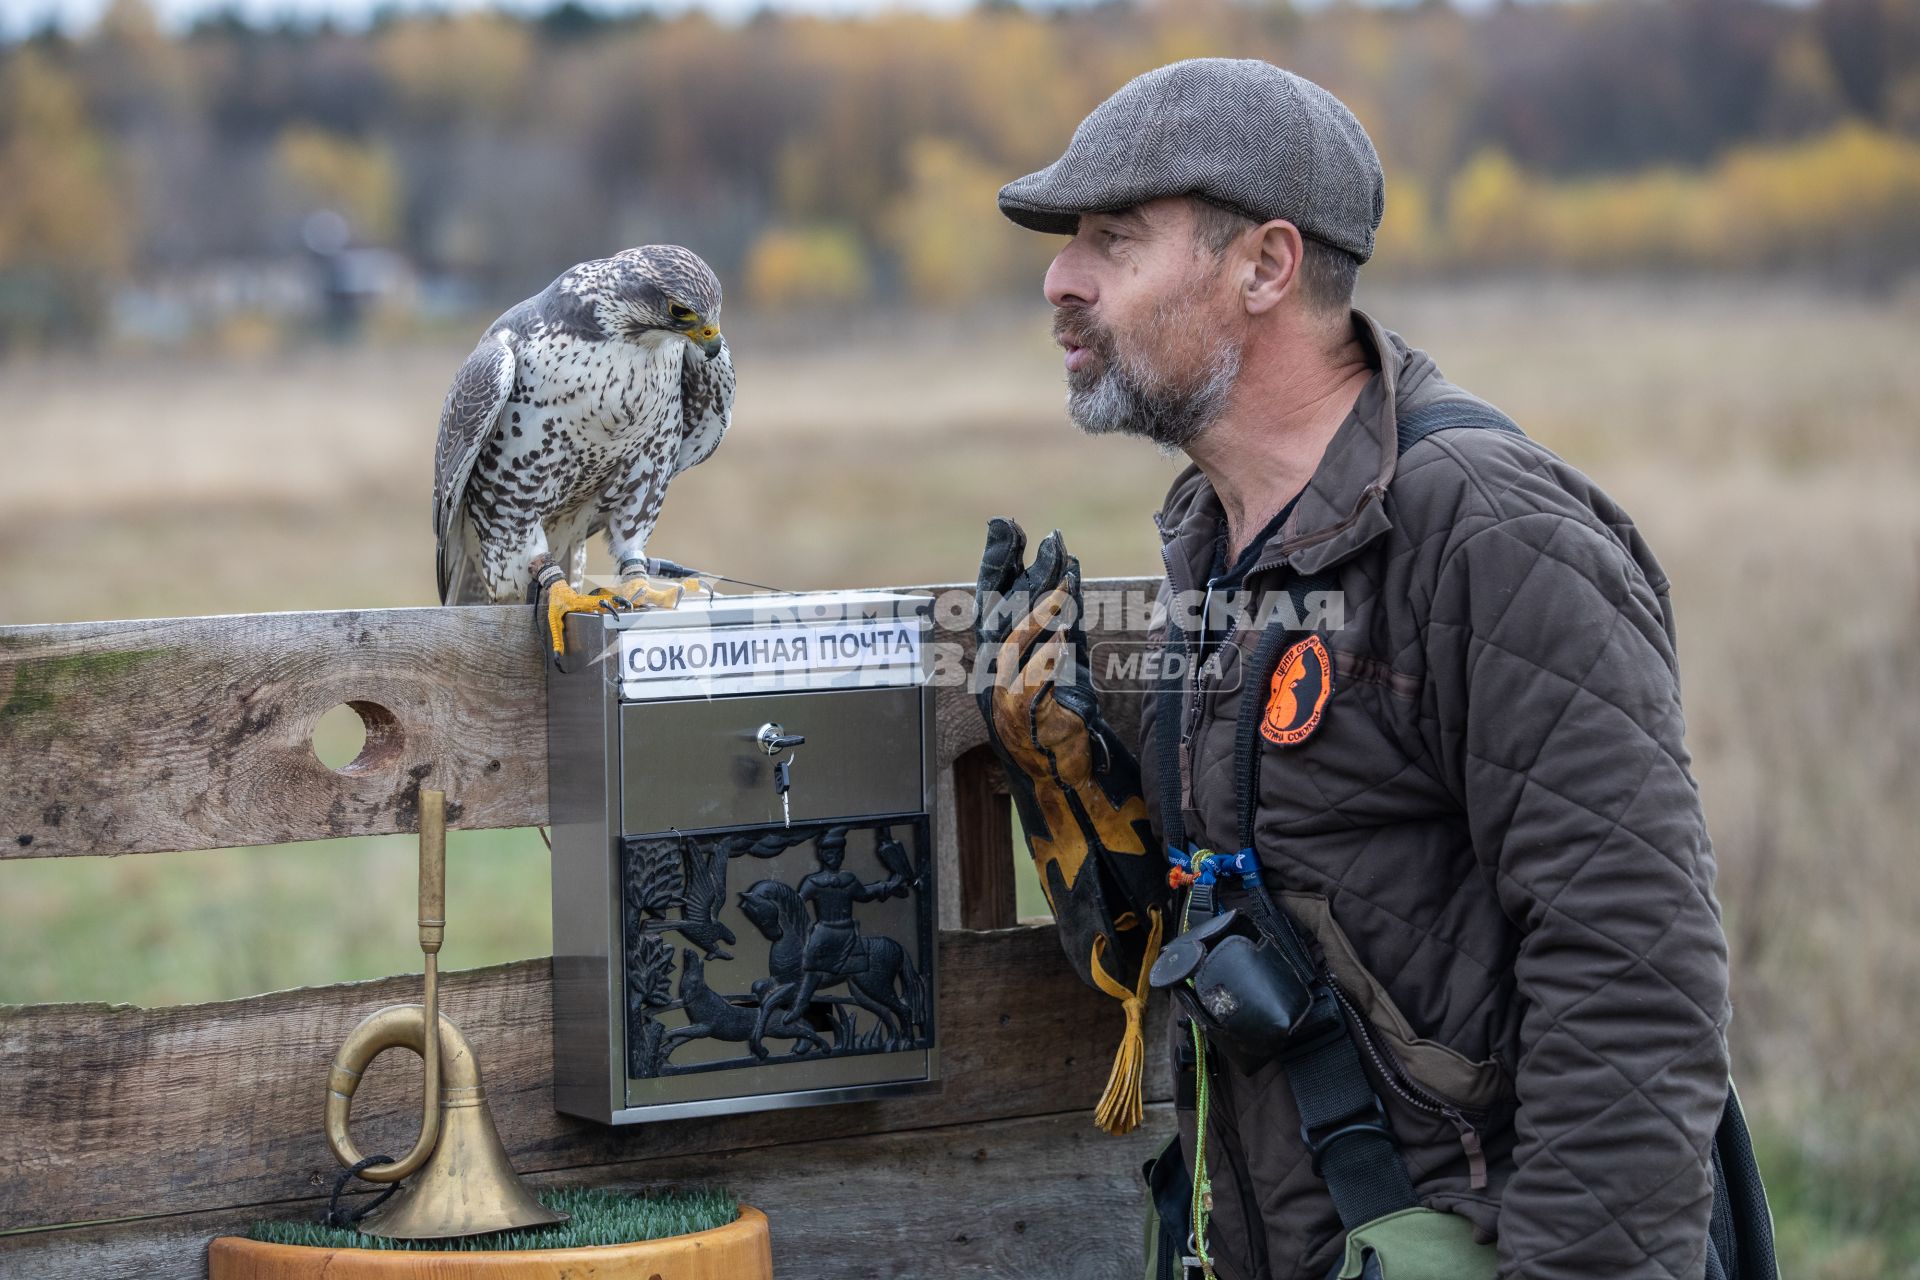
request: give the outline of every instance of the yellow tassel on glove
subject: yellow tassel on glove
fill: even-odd
[[[1122,1002],[1127,1024],[1104,1092],[1096,1110],[1096,1125],[1108,1134],[1118,1136],[1136,1129],[1144,1115],[1143,1084],[1145,1052],[1143,1022],[1149,991],[1148,978],[1162,941],[1162,916],[1157,906],[1148,909],[1151,921],[1144,954],[1132,992],[1108,975],[1101,962],[1106,943],[1105,935],[1096,935],[1092,949],[1092,976],[1103,992]]]

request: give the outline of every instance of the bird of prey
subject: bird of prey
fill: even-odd
[[[922,887],[905,846],[893,837],[890,826],[882,826],[876,834],[875,849],[877,857],[890,874],[901,883],[892,896],[906,896],[910,885],[914,890]]]
[[[736,381],[730,351],[718,327],[722,299],[720,283],[702,258],[680,246],[650,245],[571,267],[542,292],[499,316],[461,367],[444,400],[435,458],[434,522],[439,590],[443,603],[504,603],[545,595],[545,632],[556,655],[562,650],[563,615],[609,604],[673,605],[683,590],[701,585],[682,569],[646,559],[646,545],[671,478],[711,456],[730,423]],[[623,583],[616,591],[581,592],[588,540],[604,530]],[[678,579],[653,581],[650,570]]]
[[[722,949],[722,944],[737,944],[737,937],[718,915],[725,905],[727,870],[731,849],[727,840],[716,841],[710,854],[703,858],[697,844],[683,837],[687,859],[685,887],[681,896],[682,914],[678,920],[647,921],[641,926],[644,932],[658,933],[678,931],[686,940],[695,943],[708,959],[733,959],[732,954]]]

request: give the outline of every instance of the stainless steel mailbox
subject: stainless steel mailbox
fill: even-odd
[[[555,1102],[559,1111],[611,1123],[847,1101],[911,1091],[937,1083],[932,708],[926,598],[873,592],[691,598],[676,609],[569,617],[564,668],[549,672],[549,750],[553,896]]]

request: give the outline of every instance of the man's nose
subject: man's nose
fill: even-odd
[[[1090,305],[1096,301],[1096,292],[1090,276],[1085,270],[1078,237],[1068,242],[1051,262],[1044,278],[1043,291],[1048,301],[1056,307],[1075,305]]]

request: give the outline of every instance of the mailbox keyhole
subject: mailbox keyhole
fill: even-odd
[[[806,739],[804,735],[786,733],[783,726],[777,723],[770,722],[762,725],[755,735],[756,741],[763,753],[769,756],[775,756],[805,743]]]

